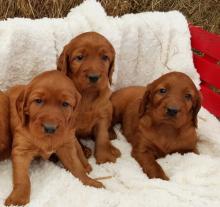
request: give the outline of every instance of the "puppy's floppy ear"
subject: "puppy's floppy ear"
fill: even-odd
[[[61,71],[62,72],[66,75],[68,76],[69,72],[70,74],[70,69],[69,56],[67,52],[68,48],[68,46],[67,44],[64,48],[57,61],[57,70]]]
[[[78,91],[75,93],[76,103],[74,107],[74,110],[78,110],[79,104],[80,106],[81,97],[80,93]]]
[[[112,51],[113,55],[113,58],[110,64],[108,72],[109,82],[111,85],[112,83],[112,76],[114,71],[115,57],[115,51],[113,47],[112,48],[113,53]]]
[[[27,100],[27,92],[24,88],[20,93],[16,100],[16,108],[17,112],[22,124],[22,126],[25,126],[27,122],[26,108]]]
[[[197,126],[197,115],[201,107],[202,101],[202,95],[200,91],[199,90],[196,96],[196,99],[193,104],[192,111],[192,116],[193,124],[196,128]]]
[[[76,102],[74,106],[73,105],[73,110],[70,120],[71,127],[73,127],[74,129],[76,122],[76,117],[77,117],[79,112],[78,109],[80,104],[81,98],[81,96],[79,92],[77,92],[79,91],[75,92],[75,96]]]
[[[150,83],[147,87],[143,97],[140,104],[139,109],[139,117],[141,118],[143,116],[147,109],[147,105],[149,104],[150,100],[151,89],[151,85]]]
[[[114,60],[113,60],[110,65],[108,73],[109,81],[110,84],[112,84],[112,77],[114,70]]]

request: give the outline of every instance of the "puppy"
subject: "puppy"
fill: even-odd
[[[107,39],[101,35],[95,32],[87,32],[78,36],[69,42],[64,48],[58,60],[57,69],[67,75],[74,83],[82,97],[79,108],[79,113],[76,124],[76,138],[85,138],[90,137],[95,139],[95,157],[97,163],[114,162],[120,155],[120,151],[111,144],[109,137],[108,130],[111,124],[112,116],[112,105],[110,101],[111,92],[109,86],[111,84],[114,67],[115,52],[113,47]],[[87,155],[87,158],[90,154],[90,150],[84,146],[84,151]]]
[[[75,88],[71,80],[68,79],[65,75],[58,71],[49,71],[41,74],[36,77],[26,86],[15,86],[7,91],[10,101],[11,128],[13,137],[12,155],[13,173],[13,190],[5,202],[5,205],[24,205],[29,202],[30,196],[30,187],[31,187],[28,170],[31,162],[35,157],[41,157],[44,159],[48,159],[52,153],[57,153],[56,154],[66,169],[70,171],[75,176],[81,180],[83,184],[98,187],[104,186],[99,182],[88,177],[86,173],[91,170],[91,168],[86,159],[77,140],[73,136],[75,132],[75,121],[77,113],[77,109],[80,99],[80,95]]]
[[[0,128],[0,161],[6,159],[10,157],[11,149],[11,138],[9,128],[9,100],[7,96],[7,95],[0,91]]]
[[[161,167],[155,160],[168,154],[177,152],[181,153],[190,152],[197,152],[196,148],[197,138],[196,132],[197,122],[197,114],[201,106],[201,97],[199,92],[196,88],[191,79],[185,74],[178,72],[172,72],[162,76],[158,79],[154,81],[146,87],[130,87],[119,90],[113,93],[111,99],[114,109],[113,123],[122,123],[122,129],[123,133],[132,146],[132,155],[141,166],[149,178],[160,178],[165,180],[169,179]]]

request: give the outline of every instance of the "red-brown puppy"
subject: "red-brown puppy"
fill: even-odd
[[[95,32],[88,32],[80,35],[73,39],[65,46],[63,51],[58,60],[58,64],[57,69],[61,71],[71,78],[82,97],[79,108],[79,116],[77,117],[76,128],[76,134],[77,138],[84,138],[91,137],[95,139],[95,157],[97,163],[111,162],[115,162],[116,158],[120,156],[120,151],[111,144],[108,133],[108,128],[110,127],[112,118],[112,105],[110,101],[111,92],[109,86],[114,68],[114,63],[115,53],[114,49],[108,40],[101,35]],[[84,153],[90,151],[84,147]],[[89,156],[89,153],[86,154]]]
[[[99,182],[92,179],[87,176],[86,172],[91,169],[78,142],[74,137],[75,131],[75,121],[77,113],[77,109],[80,99],[80,95],[75,88],[71,80],[59,71],[49,71],[41,74],[36,77],[26,86],[16,86],[12,88],[7,92],[10,100],[11,127],[13,138],[12,154],[13,174],[13,190],[5,202],[6,205],[23,205],[29,202],[30,196],[30,190],[29,167],[32,160],[36,157],[41,157],[44,159],[48,159],[52,153],[55,153],[61,161],[65,168],[82,181],[86,185],[90,185],[96,187],[102,187],[103,185]]]
[[[9,158],[11,150],[11,139],[9,129],[9,101],[8,97],[4,93],[0,91],[0,161],[5,159],[8,158]]]
[[[114,109],[114,123],[122,123],[122,127],[123,133],[127,139],[132,145],[132,156],[136,159],[143,169],[144,172],[151,178],[160,178],[165,180],[169,179],[164,172],[160,165],[156,161],[157,158],[163,157],[168,154],[176,152],[184,153],[187,152],[196,152],[197,135],[195,130],[197,126],[197,114],[201,106],[201,99],[199,91],[198,91],[190,78],[185,74],[178,72],[172,72],[162,76],[158,79],[154,81],[146,87],[128,87],[115,92],[111,98]]]

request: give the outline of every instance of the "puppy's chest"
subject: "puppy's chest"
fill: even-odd
[[[99,114],[98,112],[93,110],[88,110],[90,111],[80,111],[79,115],[77,117],[76,128],[77,130],[82,129],[89,129],[94,126],[99,118]]]
[[[156,156],[161,157],[166,156],[164,155],[169,154],[177,152],[187,151],[187,150],[192,148],[193,142],[189,141],[182,133],[180,133],[173,131],[159,131],[161,130],[154,131],[153,129],[153,131],[146,133],[146,139],[151,143],[152,147],[156,153]]]
[[[155,133],[153,139],[154,144],[157,148],[159,153],[160,151],[161,155],[162,156],[163,156],[170,153],[174,152],[176,147],[175,146],[180,142],[182,141],[181,137],[180,139],[178,139],[178,135],[174,134],[172,134],[166,133],[168,134]]]
[[[41,157],[45,160],[48,160],[50,156],[54,153],[56,152],[52,150],[40,150],[39,153]]]
[[[58,140],[52,138],[48,138],[47,141],[47,143],[45,140],[35,141],[35,145],[37,148],[37,152],[38,152],[37,154],[43,158],[45,160],[49,159],[50,156],[54,153],[56,153],[57,149],[58,149],[62,146],[63,142],[61,142]]]
[[[76,120],[76,134],[81,135],[79,136],[90,135],[92,132],[94,127],[98,122],[100,119],[104,118],[106,113],[107,113],[103,108],[99,108],[91,106],[84,106],[80,108],[79,113]]]

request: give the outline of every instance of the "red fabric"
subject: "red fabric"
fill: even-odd
[[[197,70],[200,75],[201,80],[202,80],[217,88],[220,88],[220,65],[215,64],[211,62],[205,57],[201,57],[197,55],[194,54],[193,60],[194,58],[194,64]]]
[[[220,94],[215,92],[210,89],[210,86],[214,86],[220,90],[220,35],[213,34],[206,31],[198,27],[193,26],[189,24],[189,28],[191,33],[191,44],[193,49],[196,49],[196,51],[202,52],[202,55],[194,54],[193,57],[195,66],[199,74],[202,81],[201,90],[203,97],[203,103],[202,103],[205,108],[216,116],[220,118]]]
[[[220,60],[220,36],[212,33],[210,33],[204,30],[199,27],[197,27],[190,25],[189,28],[190,28],[191,36],[191,41],[193,48],[198,50],[216,59],[216,60]]]
[[[218,117],[220,117],[220,94],[218,94],[214,92],[205,85],[202,84],[201,87],[201,92],[203,96],[203,101],[202,105],[209,111],[213,114]]]

